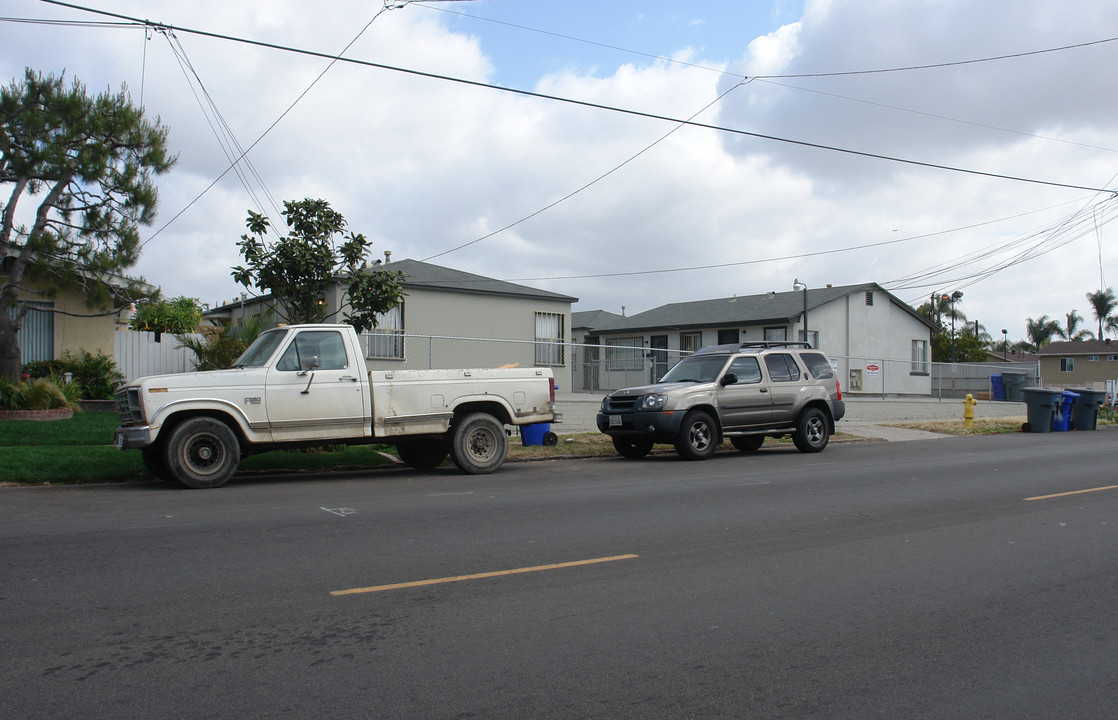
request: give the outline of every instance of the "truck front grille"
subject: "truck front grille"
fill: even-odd
[[[140,400],[140,392],[138,388],[126,388],[117,392],[115,396],[115,407],[121,422],[122,426],[141,425],[144,421]]]

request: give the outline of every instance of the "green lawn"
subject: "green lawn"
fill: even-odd
[[[121,451],[113,447],[113,434],[119,419],[114,413],[87,412],[75,414],[72,419],[52,421],[0,421],[0,481],[20,484],[114,482],[155,479],[143,466],[139,450]],[[382,446],[353,446],[303,451],[276,451],[248,457],[242,461],[239,472],[286,471],[296,472],[369,467],[389,462],[379,454]]]

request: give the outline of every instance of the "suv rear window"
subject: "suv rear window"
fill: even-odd
[[[807,352],[799,354],[801,359],[812,376],[818,379],[828,379],[834,377],[834,373],[830,363],[824,355],[820,353]]]
[[[800,376],[800,370],[794,359],[788,354],[772,354],[765,357],[765,363],[768,370],[771,381],[776,382],[786,382],[798,380]]]

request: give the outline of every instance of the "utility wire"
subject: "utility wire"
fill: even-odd
[[[878,154],[709,124],[647,112],[640,111],[520,89],[504,87],[484,82],[362,60],[357,60],[329,54],[232,36],[170,25],[158,25],[171,30],[314,57],[366,67],[370,67],[529,97],[667,122],[799,146],[927,168],[1046,186],[1112,193],[1117,191],[1100,188],[975,170]],[[134,17],[88,8],[57,0],[39,0],[46,3],[127,20],[143,22]]]

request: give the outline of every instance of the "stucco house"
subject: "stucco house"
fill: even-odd
[[[1039,359],[1041,384],[1052,387],[1063,387],[1093,385],[1098,389],[1105,389],[1106,381],[1118,381],[1118,343],[1108,340],[1068,341],[1053,342],[1035,353]]]
[[[843,393],[930,395],[930,341],[935,325],[876,283],[868,283],[749,295],[668,304],[630,316],[603,319],[600,324],[587,331],[584,342],[602,346],[600,362],[581,367],[575,384],[586,389],[609,389],[654,381],[684,354],[708,345],[752,341],[804,340],[807,321],[806,339],[828,355],[842,380]],[[580,313],[580,325],[587,322]]]
[[[571,306],[578,298],[410,259],[368,265],[369,273],[385,268],[404,272],[404,302],[380,318],[376,329],[364,334],[367,366],[372,369],[417,369],[463,367],[494,367],[504,365],[551,367],[561,388],[569,388],[572,360],[570,356]],[[205,312],[205,319],[237,323],[242,316],[262,313],[270,317],[270,297],[239,299]],[[328,322],[342,321],[346,307],[342,286],[339,282],[325,296]]]

